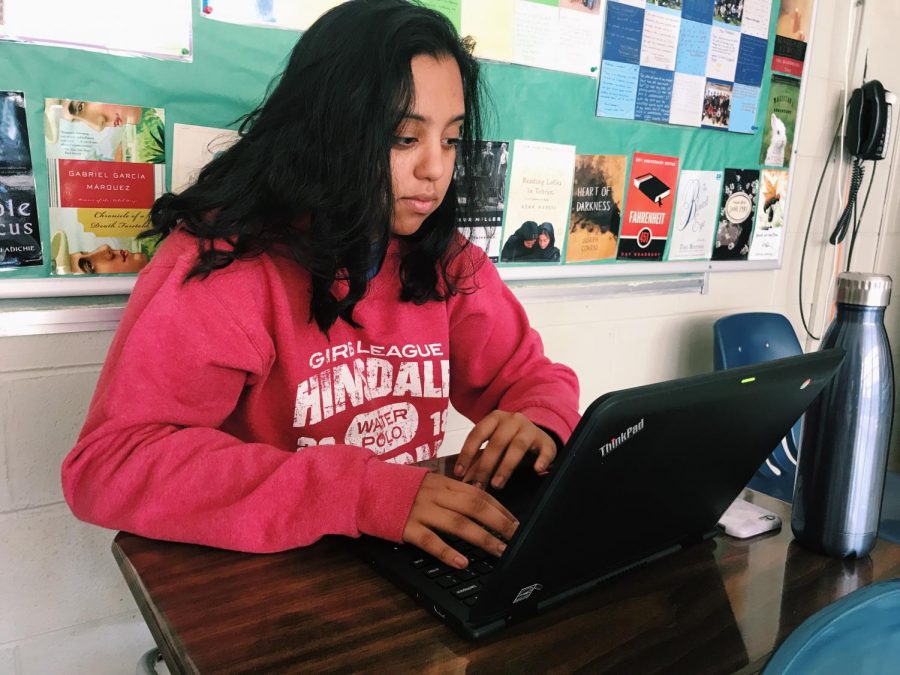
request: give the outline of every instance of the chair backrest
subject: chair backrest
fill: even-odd
[[[797,627],[776,651],[763,671],[763,675],[805,675],[809,673],[839,673],[892,674],[897,672],[900,661],[900,623],[897,618],[900,614],[900,578],[859,589],[822,609]]]
[[[754,312],[731,315],[717,320],[714,325],[714,368],[718,370],[748,365],[785,357],[802,354],[802,348],[790,323],[783,315],[775,313]],[[759,469],[748,486],[752,488],[788,502],[792,500],[796,466],[797,449],[800,441],[800,422],[798,421],[787,436]]]
[[[718,320],[714,323],[715,366],[716,370],[747,365],[802,354],[802,348],[790,323],[783,315],[775,313],[754,312],[731,315]]]

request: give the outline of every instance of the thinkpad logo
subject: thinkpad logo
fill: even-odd
[[[616,437],[611,438],[610,441],[602,445],[598,448],[598,452],[604,457],[609,454],[638,433],[644,429],[645,421],[642,417],[641,420],[636,424],[627,428],[627,429]]]
[[[513,601],[513,604],[526,600],[531,597],[534,592],[542,590],[542,585],[538,583],[533,584],[523,588],[519,591],[516,597]]]

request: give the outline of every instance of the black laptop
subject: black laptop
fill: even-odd
[[[504,489],[492,493],[520,519],[520,526],[500,559],[455,538],[447,538],[471,560],[465,571],[448,568],[416,548],[364,536],[361,544],[364,558],[438,617],[469,638],[479,638],[556,605],[620,573],[716,535],[716,523],[762,463],[833,376],[845,353],[841,350],[829,350],[604,394],[590,405],[548,476],[539,479],[528,466],[517,469]]]

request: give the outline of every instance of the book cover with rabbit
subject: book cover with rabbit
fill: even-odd
[[[789,167],[797,114],[800,85],[800,81],[791,77],[773,74],[769,94],[760,154],[760,164],[765,166],[785,168]]]

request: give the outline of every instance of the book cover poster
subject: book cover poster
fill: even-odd
[[[626,197],[625,217],[622,224],[617,258],[621,260],[661,260],[664,253],[672,216],[679,164],[678,158],[636,152],[633,156],[630,180]]]
[[[723,173],[719,171],[684,170],[679,177],[679,184],[667,259],[672,260],[704,260],[710,258],[713,239],[716,231],[716,221]]]
[[[772,0],[608,0],[596,112],[599,116],[693,126],[705,126],[738,133],[756,133],[755,120],[766,61]],[[737,118],[730,112],[739,103],[740,113]]]
[[[474,56],[483,59],[510,62],[513,57],[513,45],[514,41],[513,30],[515,7],[514,0],[493,0],[489,2],[474,2],[468,0],[461,6],[460,34],[474,43]]]
[[[575,146],[520,140],[516,140],[513,145],[508,194],[504,223],[501,262],[532,263],[560,263],[564,236],[569,219],[569,208],[575,162]]]
[[[44,127],[49,180],[50,221],[52,266],[55,274],[99,274],[136,273],[148,263],[155,247],[153,241],[135,238],[149,225],[149,211],[153,203],[165,190],[165,125],[163,109],[66,99],[46,99],[45,104]]]
[[[239,136],[236,130],[224,129],[175,123],[173,131],[172,164],[172,192],[179,193],[194,183],[201,169],[236,142]]]
[[[742,34],[751,36],[765,40],[767,40],[769,35],[770,21],[772,6],[772,0],[743,0],[743,6],[741,14],[741,26]],[[701,3],[709,0],[698,0]]]
[[[530,66],[563,71],[584,75],[594,75],[599,62],[602,33],[602,23],[599,0],[516,0],[513,15],[513,49],[512,62]],[[467,4],[474,4],[474,0],[468,0]],[[496,4],[483,2],[477,4]]]
[[[623,202],[627,157],[623,155],[578,155],[576,159],[570,219],[566,247],[566,262],[572,262],[614,260],[616,255]]]
[[[785,220],[788,178],[788,172],[784,170],[765,169],[761,172],[759,206],[748,257],[749,260],[777,260],[781,249]]]
[[[194,3],[185,0],[80,0],[73,2],[62,0],[41,1],[31,0],[0,0],[0,39],[32,44],[38,44],[112,54],[167,59],[190,62],[192,58],[192,16]],[[54,55],[58,71],[62,73],[80,70],[72,61],[70,54],[65,52]],[[115,67],[111,62],[106,66],[92,59],[89,78],[103,73]],[[5,64],[11,72],[12,66]]]
[[[728,129],[730,124],[730,118],[733,87],[730,83],[708,79],[705,87],[701,123],[703,127],[709,128]]]
[[[559,17],[558,0],[549,3],[541,1],[516,0],[513,25],[513,62],[535,67],[553,68],[558,54],[559,27],[558,22]]]
[[[558,51],[556,58],[556,67],[562,71],[596,77],[602,47],[603,27],[601,11],[602,0],[559,0]]]
[[[601,0],[422,0],[424,4],[445,14],[457,27],[461,36],[474,46],[474,55],[478,58],[519,64],[595,77],[600,58],[602,39],[602,8],[605,3]]]
[[[792,149],[799,101],[800,81],[790,77],[773,74],[772,77],[760,154],[760,164],[771,167],[789,167]]]
[[[43,265],[43,258],[35,195],[35,189],[25,111],[25,97],[21,91],[0,91],[0,271]]]
[[[722,193],[720,202],[718,224],[712,256],[712,260],[746,260],[749,252],[749,246],[757,205],[760,171],[756,169],[741,169],[725,168],[724,173]]]
[[[714,24],[721,24],[726,27],[731,28],[736,28],[741,26],[743,13],[743,8],[744,2],[737,0],[714,0],[713,5]]]
[[[758,130],[757,121],[760,90],[759,86],[751,86],[735,83],[731,95],[729,118],[729,130],[741,133],[754,133]]]
[[[346,0],[304,0],[300,3],[281,0],[201,0],[201,17],[236,24],[293,30],[305,30],[325,12],[343,3]]]
[[[813,0],[781,0],[776,26],[776,33],[772,66],[773,71],[784,73],[798,77],[802,75],[809,36],[813,9]]]
[[[509,158],[509,141],[476,141],[475,162],[472,167],[474,184],[475,204],[467,204],[467,197],[462,191],[458,191],[460,208],[458,221],[460,232],[472,242],[482,248],[495,263],[500,259],[500,232],[502,224]],[[457,162],[455,180],[460,183],[466,178],[462,164]]]

